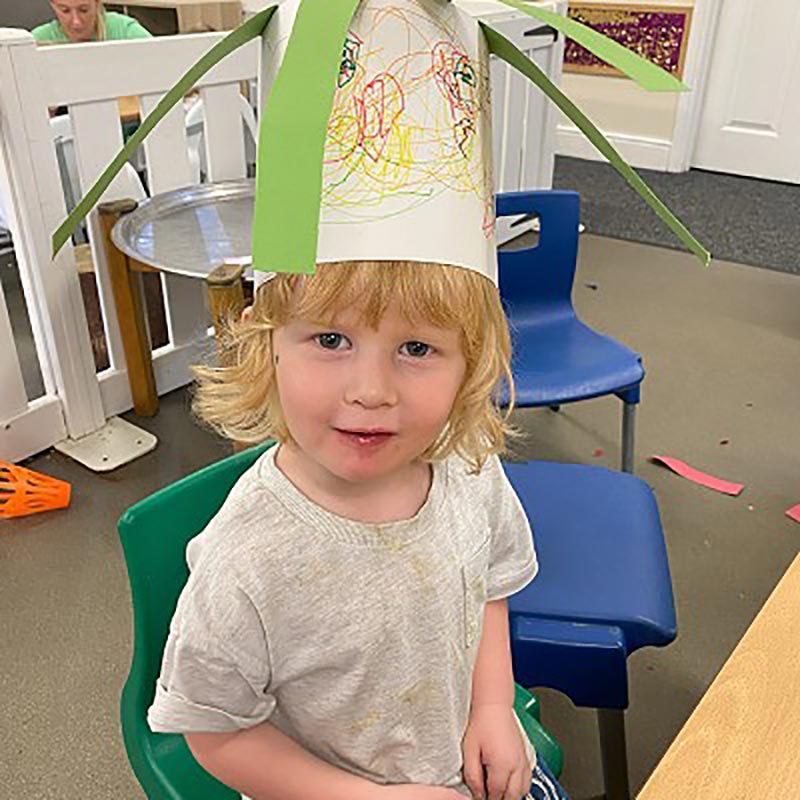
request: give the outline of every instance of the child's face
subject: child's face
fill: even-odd
[[[299,318],[273,331],[277,386],[285,421],[310,476],[317,475],[325,481],[367,482],[399,477],[432,444],[444,428],[465,374],[466,365],[457,331],[406,321],[393,305],[389,306],[376,331],[362,321],[357,313],[350,311],[338,315],[334,325],[321,325]]]

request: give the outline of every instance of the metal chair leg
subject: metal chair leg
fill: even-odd
[[[625,723],[624,710],[618,709],[597,709],[600,738],[602,765],[606,800],[630,800],[625,732]]]
[[[630,403],[623,403],[622,430],[622,462],[621,467],[622,471],[633,474],[634,470],[634,435],[636,404]]]

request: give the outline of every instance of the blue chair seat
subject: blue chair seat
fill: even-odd
[[[549,687],[565,693],[576,705],[596,708],[598,712],[606,800],[629,800],[624,715],[628,702],[627,656],[643,646],[664,646],[676,637],[676,623],[667,554],[656,502],[648,485],[634,476],[599,467],[535,462],[503,464],[530,521],[539,563],[539,573],[531,583],[509,599],[510,635],[515,680],[527,687]]]
[[[534,318],[530,320],[514,318],[514,334],[519,336],[525,345],[516,349],[513,362],[514,374],[527,376],[517,384],[517,404],[522,407],[556,405],[609,394],[621,394],[632,388],[637,390],[645,375],[640,355],[610,337],[596,332],[572,315],[560,318]]]
[[[624,632],[628,653],[647,645],[664,646],[676,637],[676,623],[667,555],[656,502],[648,485],[636,477],[598,467],[533,461],[503,465],[531,523],[540,569],[536,579],[509,600],[511,620],[527,615],[554,620],[619,627]]]

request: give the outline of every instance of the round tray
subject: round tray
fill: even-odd
[[[250,256],[255,184],[252,178],[190,186],[160,194],[142,202],[135,211],[120,218],[112,230],[112,241],[122,252],[143,263],[171,273],[192,277],[204,278],[214,269],[224,263],[248,263]]]

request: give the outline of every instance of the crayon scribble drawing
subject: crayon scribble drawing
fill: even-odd
[[[476,195],[485,206],[487,235],[493,222],[492,182],[484,156],[492,144],[481,140],[481,115],[489,113],[488,59],[480,70],[456,30],[441,25],[411,11],[385,7],[371,16],[357,19],[344,44],[333,109],[328,129],[323,180],[323,204],[328,222],[375,221],[409,211],[445,191]],[[382,48],[369,49],[365,41],[400,42],[396,51]],[[374,35],[379,26],[394,26],[393,34]]]
[[[354,34],[350,33],[345,42],[338,79],[337,86],[341,88],[349,83],[355,77],[359,54],[360,49],[363,43],[361,39]]]

